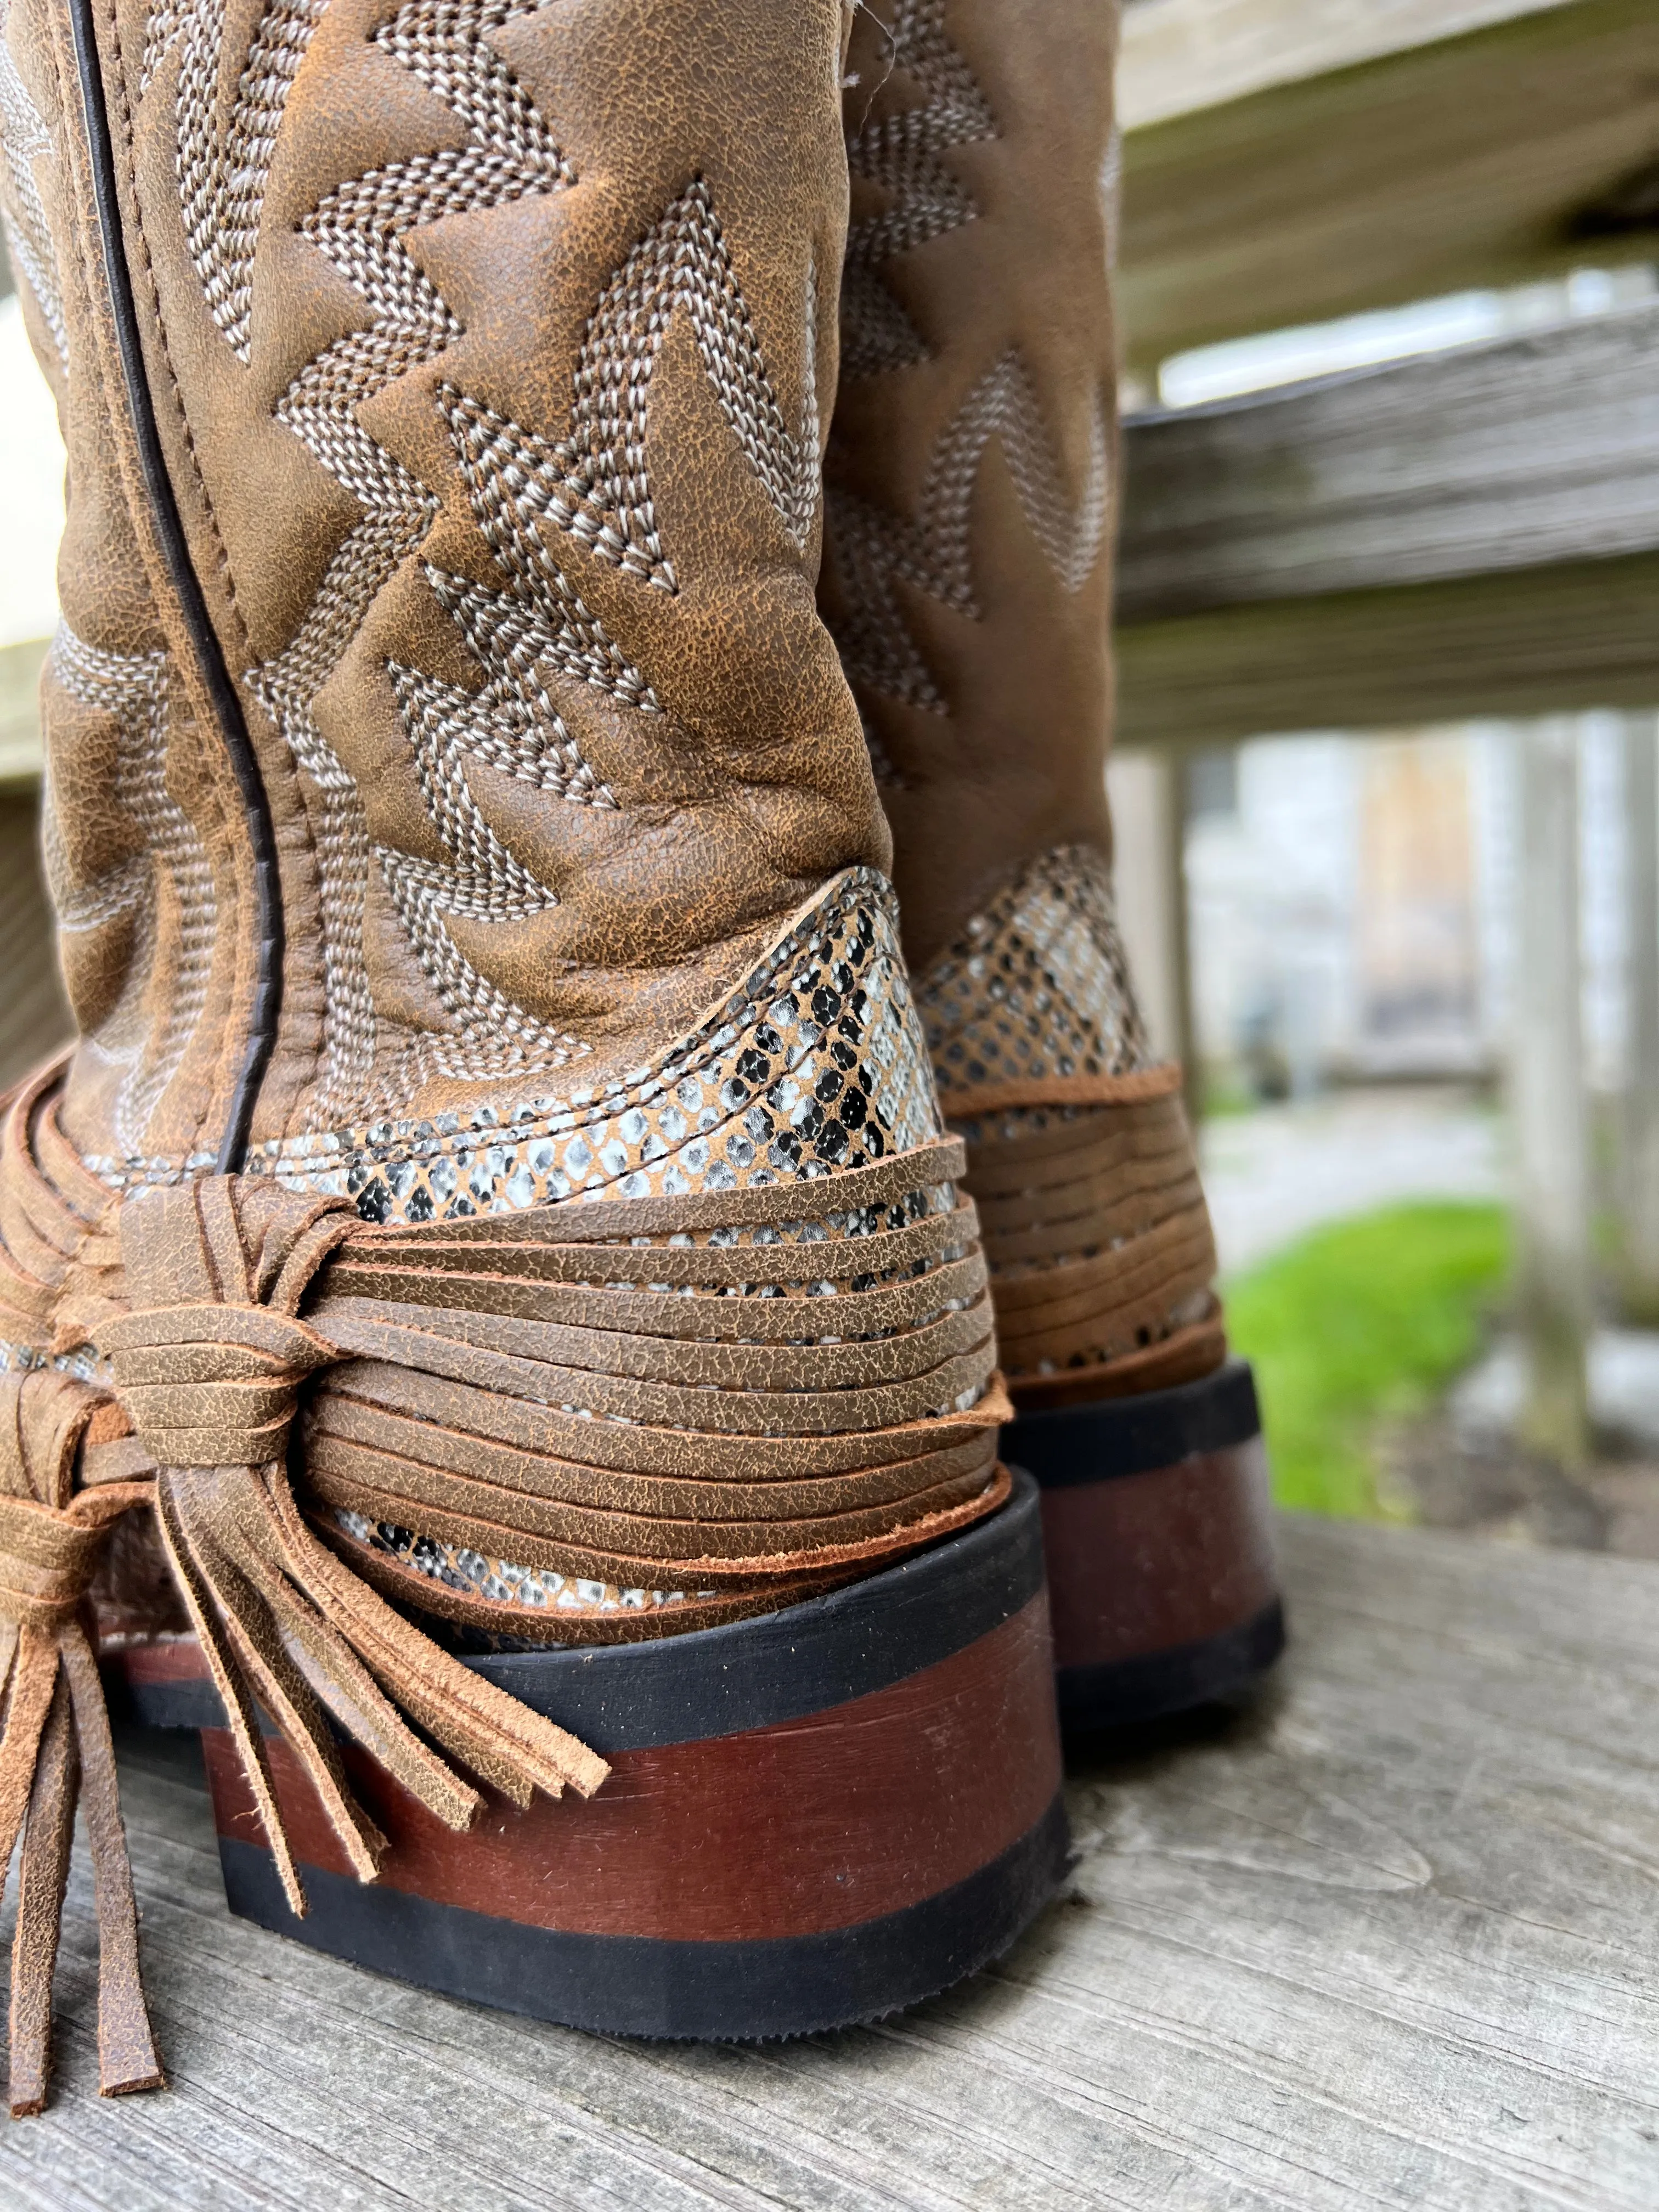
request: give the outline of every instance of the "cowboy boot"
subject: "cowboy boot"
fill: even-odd
[[[203,1724],[233,1908],[325,1949],[481,2001],[626,2033],[731,2037],[795,2033],[904,2004],[1004,1948],[1053,1887],[1065,1845],[1036,1494],[997,1463],[1000,1391],[983,1259],[899,953],[887,838],[853,702],[817,611],[821,419],[833,397],[845,204],[839,0],[13,0],[5,22],[10,209],[33,338],[57,393],[71,459],[61,631],[46,677],[47,854],[81,1042],[12,1100],[0,1184],[0,1334],[8,1341],[0,1546],[34,1565],[0,1575],[17,1669],[0,1775],[43,1774],[37,1891],[64,1833],[65,1729],[113,1802],[88,1691],[88,1587],[110,1524],[151,1514],[192,1635],[129,1649],[127,1676],[149,1716]],[[129,1897],[120,1950],[124,2018],[137,1985]],[[157,2068],[116,2056],[106,2086],[143,2086]]]
[[[1267,1537],[1266,1469],[1249,1368],[1226,1357],[1211,1233],[1175,1069],[1150,1053],[1115,921],[1104,770],[1112,711],[1109,635],[1117,425],[1109,269],[1119,150],[1112,113],[1115,11],[1086,4],[985,5],[982,0],[877,0],[854,31],[845,106],[853,201],[843,295],[842,382],[827,457],[826,555],[820,599],[857,697],[894,837],[905,945],[947,1117],[966,1142],[1016,1419],[1003,1449],[1042,1483],[1063,1720],[1082,1729],[1143,1718],[1237,1687],[1277,1656],[1283,1633]]]

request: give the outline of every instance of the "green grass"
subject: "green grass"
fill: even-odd
[[[1278,1500],[1287,1505],[1348,1516],[1377,1517],[1380,1512],[1370,1443],[1377,1418],[1425,1409],[1480,1350],[1485,1317],[1499,1295],[1510,1266],[1509,1231],[1504,1211],[1492,1205],[1426,1202],[1398,1205],[1316,1232],[1224,1286],[1229,1338],[1255,1364]]]

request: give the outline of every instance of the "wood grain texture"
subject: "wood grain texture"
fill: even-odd
[[[1382,58],[1565,4],[1571,0],[1127,0],[1123,25],[1118,106],[1125,128],[1136,129],[1280,85]]]
[[[1131,365],[1142,375],[1184,347],[1473,287],[1516,283],[1579,265],[1654,256],[1653,228],[1595,230],[1597,210],[1614,204],[1622,185],[1659,157],[1659,13],[1648,0],[1577,0],[1349,67],[1336,67],[1126,133],[1120,306]],[[1127,45],[1146,33],[1130,14]]]
[[[1127,745],[1219,744],[1276,732],[1390,730],[1484,716],[1514,717],[1601,707],[1649,708],[1659,696],[1659,554],[1393,588],[1295,598],[1126,627],[1118,634],[1119,742]]]
[[[1644,553],[1659,547],[1659,305],[1647,305],[1525,337],[1473,345],[1202,406],[1131,417],[1126,434],[1126,499],[1116,604],[1121,622],[1165,618],[1228,605],[1364,589]]]
[[[999,1969],[905,2017],[801,2045],[721,2050],[606,2043],[429,1998],[303,1952],[225,1917],[195,1753],[181,1740],[129,1742],[123,1764],[157,2027],[177,2086],[165,2095],[108,2106],[94,2097],[91,1904],[78,1860],[66,1920],[68,2021],[55,2108],[0,2136],[0,2202],[19,2212],[316,2212],[316,2208],[706,2207],[889,2212],[894,2208],[1207,2212],[1650,2212],[1659,2191],[1659,1577],[1654,1566],[1302,1520],[1283,1528],[1297,1647],[1279,1688],[1248,1718],[1080,1775],[1070,1790],[1081,1856],[1069,1895]]]

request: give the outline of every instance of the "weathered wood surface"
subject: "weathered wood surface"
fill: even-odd
[[[1650,2212],[1659,2192],[1659,1571],[1650,1565],[1304,1521],[1284,1531],[1297,1644],[1280,1689],[1248,1719],[1078,1777],[1070,1793],[1080,1856],[1070,1892],[999,1969],[903,2018],[796,2045],[717,2050],[611,2044],[413,1994],[229,1921],[220,1905],[207,1808],[187,1753],[160,1740],[128,1747],[124,1769],[158,2026],[177,2086],[167,2095],[108,2106],[92,2096],[92,1945],[85,1869],[77,1863],[69,1914],[69,2025],[54,2109],[0,2136],[0,2200],[9,2212],[318,2212],[318,2208],[720,2207],[853,2212],[1066,2207],[1068,2212]]]
[[[1580,265],[1653,257],[1653,223],[1630,225],[1629,185],[1659,157],[1659,12],[1650,0],[1573,0],[1347,67],[1334,66],[1341,42],[1330,37],[1324,70],[1126,132],[1121,307],[1130,362],[1139,374],[1182,349],[1249,331],[1275,329],[1469,287],[1516,283]],[[1183,70],[1176,32],[1179,0],[1170,0],[1166,83],[1189,76],[1195,101],[1223,88],[1228,46],[1213,46],[1218,76],[1206,92],[1204,70]],[[1130,12],[1125,48],[1157,40],[1159,0]],[[1311,22],[1389,11],[1332,1],[1296,12]],[[1238,15],[1290,13],[1263,0],[1237,0]],[[1127,112],[1136,113],[1135,62],[1125,60]],[[1448,28],[1460,21],[1458,0],[1444,0]],[[1319,65],[1315,39],[1303,65]],[[1238,51],[1255,42],[1236,31]]]
[[[40,854],[37,796],[33,792],[0,790],[0,1089],[10,1085],[69,1039],[73,1029],[58,967]]]
[[[1125,129],[1136,129],[1288,83],[1380,58],[1571,3],[1573,0],[1127,0],[1123,27],[1118,106]]]
[[[1523,337],[1472,345],[1200,406],[1131,417],[1126,437],[1126,494],[1117,601],[1120,621],[1164,618],[1232,604],[1365,589],[1659,550],[1659,305],[1645,305]]]
[[[1133,417],[1125,434],[1126,499],[1120,569],[1120,737],[1127,744],[1219,742],[1283,730],[1389,728],[1481,715],[1521,716],[1606,706],[1647,707],[1659,696],[1659,312],[1647,306],[1531,337],[1452,350],[1197,408]]]
[[[1119,738],[1124,744],[1216,744],[1281,732],[1394,730],[1481,716],[1517,717],[1600,707],[1650,708],[1659,698],[1659,556],[1652,554],[1382,589],[1291,598],[1126,627],[1118,634]]]

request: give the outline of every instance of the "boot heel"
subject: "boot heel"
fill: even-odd
[[[1164,1390],[1024,1414],[1002,1430],[1003,1458],[1032,1474],[1040,1487],[1051,1595],[1060,1722],[1067,1735],[1081,1735],[1150,1720],[1243,1690],[1277,1660],[1285,1646],[1285,1626],[1272,1547],[1267,1466],[1253,1377],[1248,1363],[1236,1358],[1206,1376]]]
[[[233,1912],[319,1950],[453,1996],[595,2031],[654,2039],[747,2039],[799,2034],[884,2015],[933,1993],[1005,1951],[1053,1893],[1067,1853],[1037,1492],[1024,1477],[1005,1510],[932,1550],[854,1585],[776,1613],[643,1644],[495,1655],[466,1662],[603,1752],[612,1775],[592,1801],[537,1799],[526,1813],[493,1796],[474,1830],[456,1837],[353,1749],[344,1753],[353,1789],[392,1841],[378,1883],[354,1880],[308,1784],[280,1741],[270,1742],[279,1798],[312,1909],[303,1920],[290,1914],[228,1733],[203,1730],[228,1895]],[[183,1680],[189,1646],[133,1654],[133,1701],[143,1718],[179,1725],[212,1717],[210,1685]]]

